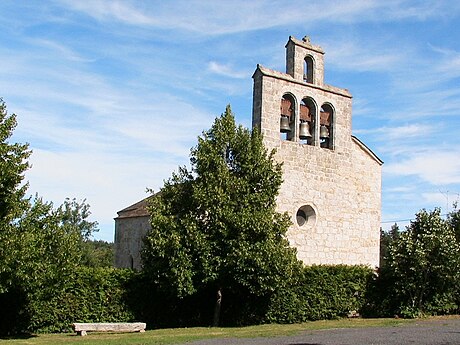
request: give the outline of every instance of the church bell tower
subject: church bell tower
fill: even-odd
[[[324,52],[321,47],[312,44],[307,36],[300,40],[290,36],[286,46],[286,74],[258,65],[253,76],[253,126],[262,132],[266,148],[276,150],[276,159],[283,163],[283,181],[277,201],[278,211],[289,213],[292,223],[287,235],[291,245],[297,248],[298,257],[307,264],[364,264],[378,267],[381,196],[381,166],[383,162],[365,145],[351,134],[352,114],[352,97],[348,90],[324,84]]]

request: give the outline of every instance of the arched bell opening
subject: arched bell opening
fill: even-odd
[[[303,78],[305,82],[309,83],[313,83],[313,79],[314,63],[313,57],[308,55],[308,56],[305,57],[304,62],[304,71]]]
[[[314,145],[316,136],[315,130],[316,116],[316,105],[312,98],[306,97],[308,98],[304,98],[300,104],[299,129],[299,140],[301,144]]]
[[[295,101],[293,96],[289,94],[285,94],[281,99],[280,110],[280,136],[282,140],[286,140],[293,141],[295,137]]]
[[[310,98],[304,98],[300,104],[299,129],[299,142],[303,144],[313,145],[315,136],[315,122],[316,107],[314,101]]]
[[[331,105],[326,103],[321,106],[320,113],[320,134],[319,132],[320,139],[320,146],[323,148],[333,149],[333,144],[334,132],[333,123],[334,111]]]

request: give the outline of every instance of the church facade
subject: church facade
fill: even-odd
[[[292,224],[287,234],[290,244],[297,248],[298,258],[306,264],[362,264],[374,267],[378,266],[381,211],[381,167],[383,163],[368,147],[352,134],[352,97],[348,90],[324,84],[324,51],[318,46],[312,44],[307,36],[300,40],[290,36],[286,46],[286,72],[275,71],[258,65],[254,74],[252,124],[263,133],[264,144],[269,150],[276,149],[276,159],[283,163],[283,180],[277,200],[278,212],[287,212],[291,217]],[[119,212],[115,222],[116,267],[140,268],[140,245],[149,227],[145,199]]]

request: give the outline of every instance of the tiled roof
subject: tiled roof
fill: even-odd
[[[151,196],[148,197],[140,201],[117,212],[118,216],[116,219],[122,218],[141,217],[145,216],[149,216],[148,209],[147,211],[148,202],[151,197]]]

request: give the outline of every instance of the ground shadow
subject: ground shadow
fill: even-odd
[[[30,334],[18,334],[16,335],[8,335],[0,336],[0,340],[10,340],[21,339],[25,339],[36,338],[37,336],[38,335]]]

